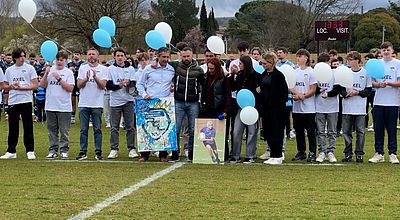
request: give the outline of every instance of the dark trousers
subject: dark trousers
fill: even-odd
[[[384,155],[384,133],[386,128],[388,136],[388,146],[389,154],[396,154],[397,150],[397,127],[398,113],[399,107],[395,106],[379,106],[375,105],[373,111],[373,116],[375,136],[375,151],[380,154]]]
[[[24,145],[26,149],[26,152],[34,151],[34,138],[33,131],[32,108],[32,104],[31,102],[25,103],[13,105],[10,105],[8,111],[9,119],[8,123],[9,127],[8,142],[8,147],[7,152],[12,153],[16,153],[16,147],[18,143],[19,131],[19,121],[21,116],[22,120],[24,133],[23,136],[24,141]]]
[[[168,154],[167,151],[159,151],[159,158],[167,158]],[[150,155],[150,152],[140,152],[141,157],[148,159]]]
[[[284,110],[284,122],[285,120],[284,126],[286,133],[286,137],[288,138],[290,137],[291,125],[290,120],[290,116],[292,109],[292,107],[286,107]]]
[[[36,114],[38,121],[38,122],[45,121],[46,121],[45,104],[44,100],[43,102],[38,102],[37,100],[36,105]]]
[[[284,134],[285,122],[284,117],[286,117],[286,115],[284,111],[284,109],[273,109],[272,111],[266,112],[262,115],[263,123],[264,135],[268,145],[270,148],[271,157],[274,158],[278,158],[282,157],[282,150]]]
[[[305,153],[306,151],[305,133],[304,130],[308,131],[307,132],[308,139],[309,145],[309,151],[313,153],[316,153],[316,132],[315,117],[315,113],[293,113],[293,123],[296,134],[297,150],[301,153]]]
[[[342,101],[343,99],[340,95],[339,98],[339,108],[338,117],[337,124],[337,128],[336,130],[338,134],[339,134],[339,133],[342,129]]]

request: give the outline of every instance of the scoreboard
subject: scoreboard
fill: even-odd
[[[345,41],[350,40],[350,22],[348,21],[339,20],[337,21],[315,21],[315,40],[318,41]]]

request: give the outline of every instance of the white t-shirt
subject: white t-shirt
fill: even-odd
[[[320,93],[316,97],[315,101],[316,109],[316,113],[335,113],[339,112],[339,96],[322,98]],[[324,83],[318,82],[318,87],[321,89],[325,89],[327,93],[328,92],[332,90],[334,85],[336,85],[334,79],[333,79],[328,83]]]
[[[15,82],[19,82],[19,86],[24,87],[32,85],[32,80],[37,79],[37,74],[33,66],[25,63],[23,65],[18,67],[14,65],[10,67],[6,70],[5,77],[4,81],[9,83],[10,85],[14,83]],[[32,102],[33,97],[32,93],[33,94],[32,90],[10,90],[9,93],[9,97],[8,104],[11,105],[26,103]]]
[[[366,105],[367,97],[363,98],[360,96],[354,96],[347,98],[343,98],[342,103],[343,108],[342,112],[343,114],[356,115],[366,115]],[[363,90],[367,87],[372,87],[371,79],[364,68],[362,68],[357,72],[353,72],[353,89],[359,91]]]
[[[61,77],[61,79],[65,81],[69,84],[74,85],[75,83],[73,72],[69,69],[65,67],[61,70],[57,70],[57,69],[54,65],[50,70],[49,74],[47,78],[48,82],[46,90],[45,110],[48,111],[71,112],[72,110],[71,92],[69,92],[62,88],[61,84],[55,79],[52,73],[58,73]]]
[[[300,68],[295,69],[296,79],[296,83],[295,90],[299,93],[305,93],[309,90],[309,86],[312,85],[317,84],[317,80],[314,78],[313,74],[313,70],[310,66],[303,70]],[[293,113],[315,113],[315,95],[311,96],[313,97],[309,97],[304,100],[300,100],[296,101],[293,102]]]
[[[80,89],[80,93],[78,107],[101,108],[103,108],[103,104],[104,90],[100,89],[95,81],[93,77],[93,73],[91,73],[88,81],[84,87]],[[108,80],[108,68],[104,66],[99,64],[95,67],[90,67],[88,63],[79,67],[78,79],[86,80],[86,74],[88,70],[95,71],[98,79],[103,80]]]
[[[113,84],[118,85],[119,85],[119,82],[123,80],[136,81],[134,67],[130,66],[126,68],[116,67],[118,66],[111,65],[108,69],[108,79],[113,81]],[[135,101],[134,100],[135,97],[129,94],[127,90],[127,88],[121,88],[121,89],[114,91],[110,91],[110,106],[113,107],[121,106],[131,101]]]
[[[400,92],[399,87],[386,86],[385,88],[376,88],[376,91],[374,101],[374,105],[383,106],[400,106]],[[377,82],[384,82],[382,81],[390,82],[394,82],[398,80],[400,80],[400,61],[396,59],[394,59],[390,61],[386,61],[382,60],[383,64],[384,62],[385,74],[384,79],[376,79]]]

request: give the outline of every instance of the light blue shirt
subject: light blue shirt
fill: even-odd
[[[278,60],[276,64],[277,67],[280,67],[285,64],[289,65],[294,68],[297,67],[289,60],[285,60],[287,61],[283,62],[280,60]]]
[[[137,88],[140,96],[144,98],[147,94],[153,98],[162,98],[166,97],[171,96],[170,88],[175,72],[174,68],[169,64],[165,67],[161,67],[158,62],[156,69],[152,68],[151,65],[146,66],[140,78],[137,83]]]

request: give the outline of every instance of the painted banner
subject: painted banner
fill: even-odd
[[[226,123],[226,120],[210,119],[196,119],[195,126],[195,138],[193,158],[193,163],[214,164],[224,163],[225,147]]]
[[[135,105],[136,123],[138,147],[138,152],[155,151],[164,151],[177,150],[176,126],[175,121],[175,112],[174,97],[168,97],[166,98],[155,98],[146,100],[144,99],[135,99]]]

